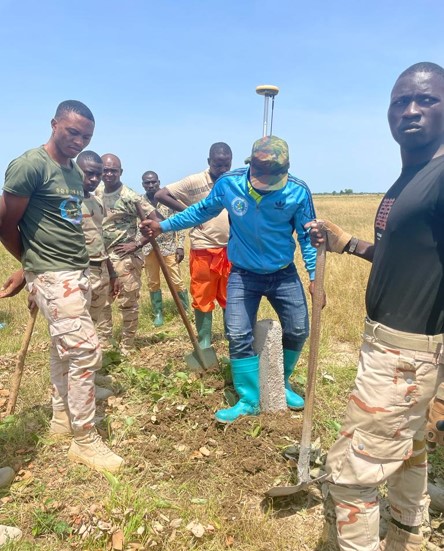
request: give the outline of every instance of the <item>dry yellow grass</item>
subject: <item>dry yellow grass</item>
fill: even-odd
[[[325,283],[328,305],[325,313],[323,325],[326,333],[330,338],[330,345],[342,343],[351,343],[355,348],[359,345],[365,313],[365,290],[371,264],[361,259],[345,254],[341,255],[329,254],[327,262]],[[329,196],[315,196],[314,202],[318,218],[325,218],[331,220],[352,234],[362,239],[373,242],[373,224],[375,213],[381,199],[379,195],[359,195],[355,196],[343,196],[336,198]]]
[[[292,551],[299,549],[329,551],[335,547],[323,540],[322,508],[315,499],[310,504],[292,501],[270,508],[263,502],[257,481],[268,473],[245,474],[239,487],[233,482],[236,472],[223,472],[223,463],[214,460],[214,469],[175,449],[174,442],[194,443],[203,434],[217,440],[217,450],[227,450],[236,437],[237,452],[257,450],[256,465],[266,464],[282,470],[281,482],[289,481],[290,473],[280,458],[279,449],[295,436],[291,431],[279,444],[269,438],[277,426],[265,418],[257,425],[254,418],[226,431],[215,431],[208,402],[220,407],[221,393],[210,394],[215,378],[185,381],[178,379],[158,388],[164,394],[159,404],[160,412],[148,398],[159,378],[142,380],[143,367],[176,372],[186,369],[180,356],[191,349],[184,329],[174,314],[171,300],[167,300],[167,324],[158,332],[153,328],[147,290],[143,287],[139,333],[141,345],[140,355],[116,373],[124,392],[108,411],[113,432],[112,445],[125,456],[129,465],[120,477],[107,479],[80,466],[71,466],[66,459],[67,443],[53,443],[46,437],[49,414],[48,337],[43,319],[39,319],[32,341],[16,415],[0,425],[0,466],[10,463],[24,467],[20,481],[0,503],[0,520],[21,526],[25,534],[24,541],[7,549],[54,551],[69,549],[91,550],[110,549],[111,537],[105,523],[124,532],[126,549],[159,549],[170,551],[197,549],[212,551],[231,549],[238,551]],[[328,255],[326,282],[328,304],[323,313],[314,434],[320,437],[325,450],[333,442],[354,376],[364,313],[364,293],[370,265],[362,260],[344,255]],[[373,218],[380,196],[315,196],[317,216],[329,218],[357,236],[371,241]],[[0,381],[6,389],[27,320],[25,293],[13,299],[0,301],[0,321],[7,324],[1,332]],[[12,271],[16,264],[4,251],[0,253],[0,282]],[[187,385],[193,405],[181,394],[179,403],[191,408],[179,411],[175,383]],[[205,526],[206,534],[201,540],[184,527],[197,520]],[[267,301],[262,301],[259,318],[276,317]],[[299,423],[300,415],[292,418],[287,414],[282,419],[282,430]],[[215,310],[215,331],[222,334],[222,314]],[[304,350],[299,373],[304,374],[308,352]],[[226,343],[220,338],[217,343],[219,354],[226,353]],[[67,539],[65,521],[76,531]],[[87,538],[80,533],[82,524],[92,533]],[[297,264],[302,275],[304,270],[298,253]],[[188,282],[188,269],[185,261],[183,275]],[[252,431],[262,424],[263,434]],[[176,528],[171,523],[182,521]]]

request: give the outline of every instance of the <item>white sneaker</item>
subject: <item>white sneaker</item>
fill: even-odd
[[[0,525],[0,547],[12,541],[21,539],[22,535],[22,531],[16,527],[12,527],[3,525]]]
[[[83,431],[75,434],[73,441],[68,452],[68,458],[73,461],[87,465],[87,466],[100,472],[104,471],[108,471],[112,473],[119,471],[123,466],[125,460],[110,450],[103,441],[97,432],[95,428],[86,431]]]

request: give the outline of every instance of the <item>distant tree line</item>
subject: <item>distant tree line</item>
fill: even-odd
[[[350,195],[354,194],[353,190],[350,188],[346,188],[343,190],[338,191],[340,192],[335,191],[329,192],[315,193],[313,194],[320,195]],[[359,193],[362,194],[363,194],[363,192]]]
[[[335,191],[329,192],[313,192],[313,195],[335,195],[333,196],[341,195],[339,196],[348,195],[379,195],[383,192],[377,192],[371,193],[373,192],[355,192],[350,188],[346,188],[344,189],[339,191],[339,192]]]

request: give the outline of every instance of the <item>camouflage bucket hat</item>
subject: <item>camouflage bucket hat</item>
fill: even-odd
[[[287,142],[275,136],[266,136],[254,142],[250,159],[250,178],[251,184],[254,188],[269,191],[283,188],[287,184],[289,165],[289,155]]]

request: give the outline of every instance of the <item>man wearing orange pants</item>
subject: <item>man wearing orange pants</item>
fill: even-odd
[[[190,289],[199,343],[202,348],[207,348],[211,346],[212,312],[215,307],[215,300],[224,310],[226,305],[226,290],[230,266],[227,258],[226,249],[228,239],[229,227],[227,212],[224,210],[216,217],[200,226],[193,228],[190,232]],[[231,169],[232,153],[230,147],[221,141],[211,146],[208,160],[209,168],[199,173],[188,176],[159,190],[155,195],[155,200],[179,212],[207,197],[219,177]]]

